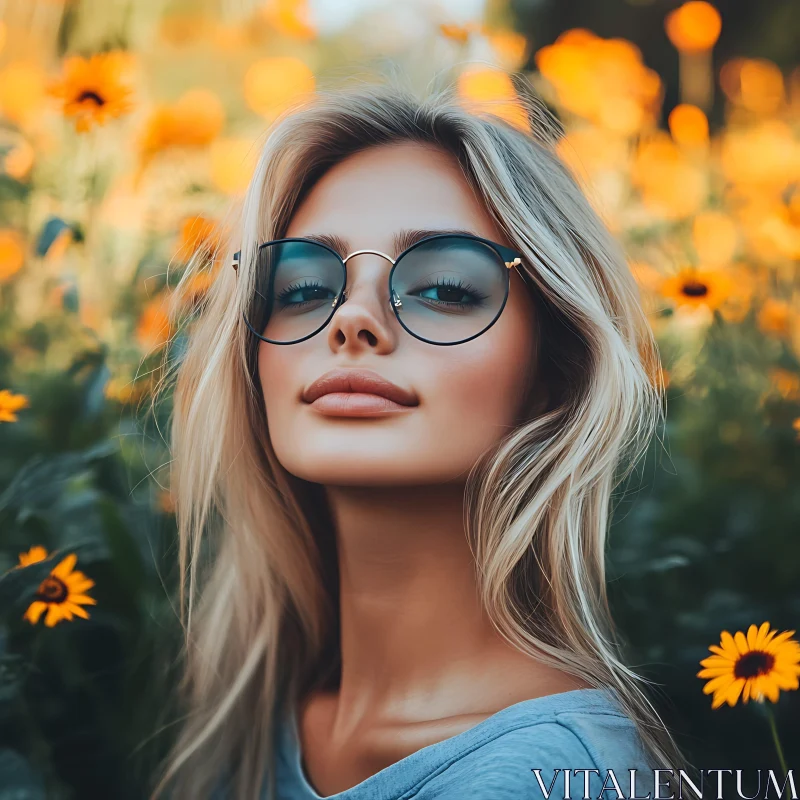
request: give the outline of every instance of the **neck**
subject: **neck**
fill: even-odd
[[[413,487],[328,487],[327,493],[336,533],[340,577],[341,673],[337,717],[345,727],[376,716],[397,716],[426,707],[435,697],[436,705],[459,707],[479,659],[500,641],[480,605],[474,563],[463,525],[464,485],[449,484]]]

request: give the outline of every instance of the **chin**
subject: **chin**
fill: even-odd
[[[295,448],[290,454],[276,453],[285,469],[300,479],[328,486],[372,486],[376,487],[426,485],[465,480],[470,465],[438,463],[435,454],[422,451],[399,454],[395,451],[380,452],[374,449],[369,453],[359,453],[352,450]]]

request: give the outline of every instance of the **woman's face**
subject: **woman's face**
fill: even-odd
[[[377,254],[363,253],[347,260],[347,298],[324,329],[309,339],[289,346],[260,342],[258,364],[270,436],[278,459],[289,472],[305,480],[328,485],[409,485],[463,480],[480,455],[513,427],[534,372],[535,326],[533,302],[520,275],[512,268],[508,301],[498,321],[479,337],[454,346],[440,346],[415,339],[398,322],[389,304],[388,279],[391,263]],[[337,235],[349,244],[345,255],[359,249],[375,249],[394,257],[392,238],[404,229],[462,229],[501,244],[507,244],[449,154],[413,142],[372,147],[345,159],[326,172],[296,211],[284,236],[297,237],[323,233]],[[404,406],[360,394],[328,394],[310,403],[309,387],[331,369],[369,370],[404,390]]]

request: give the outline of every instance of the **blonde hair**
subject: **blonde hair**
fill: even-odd
[[[649,683],[622,662],[606,593],[604,560],[613,492],[639,460],[663,417],[658,353],[623,253],[556,154],[553,124],[533,99],[520,98],[530,117],[530,130],[523,131],[494,115],[466,110],[449,87],[419,94],[392,81],[319,91],[312,102],[292,109],[271,126],[243,201],[231,211],[235,235],[224,244],[223,269],[192,320],[188,346],[170,375],[176,377],[171,435],[171,487],[179,529],[180,611],[185,633],[185,669],[180,691],[188,716],[152,796],[156,799],[170,783],[176,798],[204,798],[228,774],[235,797],[258,797],[267,775],[272,798],[275,720],[302,692],[336,679],[338,664],[338,571],[333,533],[320,486],[295,478],[280,465],[269,439],[256,359],[258,344],[241,320],[253,283],[256,243],[283,236],[297,205],[326,169],[364,148],[399,142],[417,142],[449,152],[509,242],[525,256],[524,266],[538,293],[542,334],[540,376],[550,392],[547,407],[529,415],[470,471],[465,496],[467,527],[483,603],[497,630],[515,647],[598,688],[612,687],[639,733],[653,767],[691,770],[639,683]],[[238,273],[227,267],[239,246],[242,251]],[[198,258],[180,281],[188,282],[202,266]]]

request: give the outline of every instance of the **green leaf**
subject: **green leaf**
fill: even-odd
[[[139,595],[145,580],[145,575],[140,550],[114,503],[106,498],[101,498],[98,502],[114,569],[120,581],[122,593],[134,601]]]
[[[91,463],[117,452],[118,446],[114,440],[102,440],[83,451],[47,456],[37,455],[31,458],[17,473],[15,477],[0,497],[0,510],[7,508],[20,509],[27,505],[32,505],[38,508],[52,505],[60,495],[65,485],[73,476],[82,471]]]

